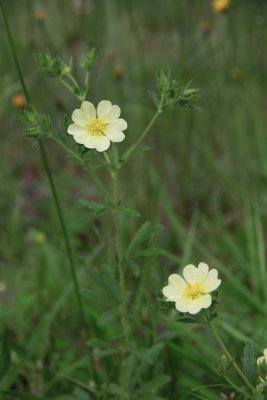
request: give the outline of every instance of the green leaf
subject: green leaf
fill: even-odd
[[[97,321],[99,326],[101,326],[109,322],[113,319],[119,314],[119,310],[115,310],[117,309],[113,310],[110,310],[106,312],[99,317],[98,321]]]
[[[256,365],[255,350],[253,342],[250,340],[248,340],[244,348],[244,358],[242,358],[243,365],[244,369],[244,372],[246,376],[253,386],[255,386],[256,382]]]
[[[91,201],[88,201],[84,199],[78,199],[79,203],[89,208],[89,209],[97,211],[102,210],[102,209],[107,207],[107,205],[105,204],[103,204]]]
[[[119,211],[126,214],[133,216],[140,217],[141,215],[140,213],[134,210],[124,207],[120,206],[116,206],[115,208]]]
[[[140,275],[140,269],[138,264],[132,259],[128,258],[127,261],[130,266],[131,269],[135,277],[138,278]]]
[[[94,348],[106,349],[110,349],[111,347],[110,343],[108,343],[100,339],[94,338],[92,338],[86,342],[87,345]]]
[[[158,231],[162,229],[162,227],[161,225],[157,225],[151,226],[153,225],[149,222],[145,222],[137,231],[134,236],[128,247],[127,254],[128,256],[134,248],[147,239]]]
[[[154,392],[156,391],[167,384],[171,379],[172,378],[168,375],[163,374],[158,376],[146,383],[142,385],[141,389],[137,392],[140,393],[140,394],[150,392]]]

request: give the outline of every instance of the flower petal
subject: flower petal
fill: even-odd
[[[96,118],[96,112],[95,108],[93,104],[87,101],[84,101],[81,105],[81,107],[80,107],[82,111],[86,116],[86,117],[89,121]]]
[[[120,107],[116,105],[112,105],[111,109],[110,110],[106,116],[105,119],[108,122],[110,122],[119,118],[121,113],[121,111]]]
[[[109,127],[113,130],[117,130],[122,131],[126,129],[127,129],[127,122],[123,119],[117,119],[109,123]]]
[[[97,107],[97,114],[98,118],[104,119],[102,118],[104,118],[108,115],[111,110],[112,106],[111,102],[106,100],[100,101]]]
[[[184,312],[188,312],[188,308],[190,303],[187,301],[185,297],[181,297],[177,299],[175,303],[175,307],[177,311]]]
[[[110,145],[110,141],[106,136],[102,135],[98,136],[97,135],[96,142],[96,150],[100,152],[106,151],[109,147]]]
[[[87,114],[83,112],[83,111],[79,109],[75,109],[73,112],[71,117],[74,122],[79,125],[84,126],[88,126],[90,119],[88,119]]]
[[[112,130],[109,130],[105,132],[105,136],[113,142],[120,142],[124,140],[125,136],[124,132]]]
[[[198,282],[196,283],[201,283],[204,281],[208,274],[208,269],[209,271],[208,265],[204,263],[200,263],[197,269],[194,265],[190,265],[192,264],[186,266],[183,271],[183,275],[185,279],[187,282],[192,284]]]
[[[184,279],[180,276],[176,274],[173,274],[169,276],[168,282],[168,286],[165,286],[162,290],[162,291],[164,295],[167,299],[169,301],[176,301],[183,295],[186,285]]]
[[[88,136],[88,131],[87,133],[80,131],[82,132],[76,133],[74,134],[73,137],[76,142],[80,144],[84,144],[86,140],[87,140],[89,135]]]
[[[193,315],[198,313],[202,308],[209,308],[212,302],[212,299],[210,295],[208,294],[206,294],[197,299],[192,300],[189,305],[188,308],[188,312]]]
[[[211,269],[208,274],[206,279],[202,283],[206,293],[209,293],[217,289],[221,283],[221,281],[222,280],[218,279],[218,271],[215,269]]]
[[[74,134],[84,133],[88,132],[88,128],[84,127],[85,126],[78,125],[74,123],[74,124],[69,125],[67,131],[70,135],[76,135]]]

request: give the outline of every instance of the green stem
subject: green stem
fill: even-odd
[[[124,162],[128,160],[131,155],[142,141],[146,136],[155,122],[158,117],[162,112],[161,108],[161,104],[159,108],[152,119],[143,132],[136,142],[126,151],[122,158]]]
[[[38,142],[45,169],[48,179],[52,195],[56,208],[60,224],[70,266],[72,278],[77,299],[78,306],[80,310],[80,315],[85,331],[89,336],[89,331],[86,322],[85,317],[84,310],[82,305],[81,296],[79,292],[79,288],[78,281],[75,268],[74,260],[70,244],[70,242],[65,222],[58,198],[53,178],[46,154],[44,146],[41,139],[39,139]],[[32,103],[31,102],[30,96],[25,83],[24,79],[17,56],[12,36],[3,4],[2,0],[0,0],[0,7],[9,44],[15,65],[16,69],[23,91],[28,103]],[[91,357],[92,366],[92,370],[95,378],[97,378],[94,369],[93,364],[93,360]]]
[[[215,329],[211,323],[212,322],[207,321],[207,325],[210,329],[214,335],[219,344],[225,355],[233,366],[233,367],[238,374],[244,382],[250,389],[253,392],[251,393],[255,393],[255,389],[251,383],[248,380],[237,364],[234,360],[224,343]]]
[[[255,400],[254,396],[249,395],[251,394],[245,393],[243,392],[242,388],[239,388],[229,377],[225,376],[224,377],[224,378],[229,384],[231,386],[239,393],[241,393],[246,396],[253,400],[254,398]]]
[[[112,199],[110,195],[104,186],[101,181],[94,172],[88,165],[84,163],[81,157],[61,141],[56,138],[58,137],[52,136],[51,137],[54,141],[60,145],[71,155],[78,161],[82,164],[89,173],[106,199],[109,205],[113,203]]]
[[[121,238],[119,222],[119,216],[118,212],[115,208],[113,213],[114,219],[116,235],[116,244],[118,263],[119,281],[121,296],[121,303],[122,301],[121,310],[121,321],[123,333],[123,346],[120,375],[121,393],[120,400],[124,400],[126,393],[126,382],[125,378],[126,364],[126,360],[128,349],[128,326],[127,311],[126,296],[125,277],[125,273],[123,263],[123,259]],[[118,184],[117,180],[118,170],[112,173],[113,181],[113,188],[114,204],[118,204]]]

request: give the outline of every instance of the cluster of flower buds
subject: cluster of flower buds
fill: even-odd
[[[42,136],[51,137],[52,135],[52,122],[50,117],[46,115],[39,115],[36,109],[31,105],[30,105],[28,110],[23,110],[21,113],[21,117],[26,127],[24,128],[24,132],[25,136],[31,139],[37,139],[41,137]]]
[[[181,106],[189,108],[200,109],[196,104],[200,97],[199,93],[199,89],[195,88],[189,88],[190,82],[185,86],[179,86],[176,79],[171,79],[170,75],[170,71],[160,70],[156,76],[157,83],[160,91],[160,96],[159,96],[153,92],[149,92],[155,104],[159,111],[162,111],[169,108],[176,108],[177,106]]]
[[[38,66],[40,72],[45,75],[52,78],[57,77],[68,74],[71,71],[72,67],[72,60],[70,59],[69,65],[66,65],[61,58],[57,56],[58,57],[52,58],[49,54],[45,53],[39,53],[35,56],[35,60]]]

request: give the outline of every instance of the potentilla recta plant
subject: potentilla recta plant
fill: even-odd
[[[90,389],[98,399],[119,398],[123,400],[135,397],[148,396],[168,383],[171,378],[166,374],[162,373],[157,380],[146,377],[151,367],[150,362],[158,357],[164,348],[164,343],[154,343],[152,347],[143,349],[149,361],[142,360],[139,372],[136,367],[140,361],[138,356],[140,352],[136,346],[132,314],[134,309],[127,285],[126,273],[130,270],[135,275],[137,288],[140,280],[144,279],[134,253],[138,245],[154,235],[160,227],[146,221],[139,227],[127,247],[122,244],[120,215],[125,214],[131,217],[140,217],[140,213],[123,205],[119,180],[119,170],[129,162],[134,162],[141,153],[148,150],[147,146],[140,147],[158,117],[169,109],[174,109],[180,106],[193,109],[198,108],[196,104],[199,98],[199,90],[186,86],[180,86],[176,80],[171,78],[169,72],[161,70],[156,75],[159,92],[150,94],[156,107],[156,112],[144,130],[137,138],[133,135],[134,127],[129,126],[124,118],[123,106],[113,104],[112,99],[99,99],[98,104],[93,103],[88,92],[89,83],[96,56],[95,48],[89,50],[79,58],[80,67],[84,70],[84,82],[80,85],[72,73],[72,60],[67,64],[58,57],[54,58],[44,53],[37,54],[36,60],[40,72],[50,78],[56,78],[81,104],[65,116],[63,130],[53,128],[52,119],[47,115],[40,113],[32,104],[21,113],[25,126],[25,134],[29,139],[38,140],[42,137],[52,140],[64,148],[69,159],[82,167],[94,181],[100,193],[100,203],[86,199],[78,199],[98,219],[104,214],[110,214],[113,221],[110,227],[114,242],[113,262],[102,264],[95,269],[87,265],[84,272],[96,286],[95,291],[106,288],[107,292],[100,307],[97,322],[99,326],[112,325],[115,330],[112,337],[88,337],[88,350],[91,356],[93,374],[89,377],[91,381]],[[95,355],[112,358],[114,365],[111,371],[108,362],[105,371],[96,374]],[[111,184],[107,186],[100,178],[95,167],[98,163],[110,173]],[[93,296],[92,291],[84,288],[78,291],[84,295],[84,301]],[[124,140],[124,152],[121,153],[120,144]],[[146,294],[140,290],[139,301]],[[106,295],[110,296],[109,304],[105,303]],[[108,304],[109,310],[105,310]]]

